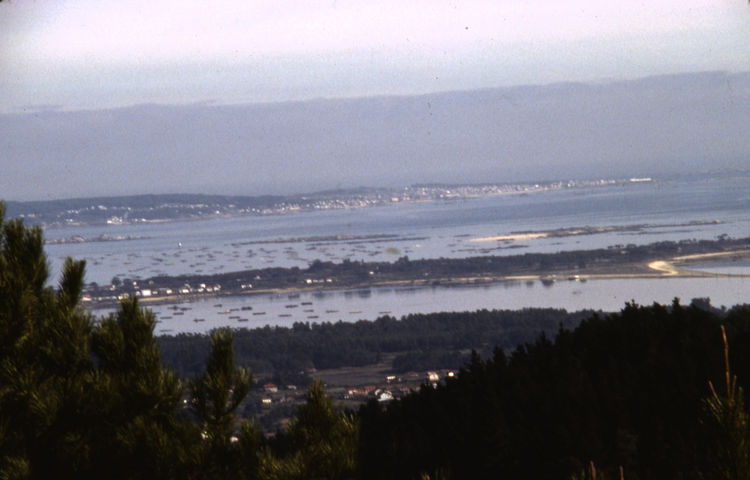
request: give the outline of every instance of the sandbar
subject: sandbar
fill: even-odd
[[[545,238],[550,235],[547,233],[523,233],[519,234],[512,234],[496,236],[486,237],[481,237],[470,239],[469,242],[480,242],[503,241],[512,241],[534,239]]]

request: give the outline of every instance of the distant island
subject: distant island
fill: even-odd
[[[523,194],[556,190],[602,187],[650,182],[652,178],[630,178],[624,179],[576,180],[548,182],[493,184],[427,184],[396,188],[361,188],[324,191],[306,194],[275,196],[233,196],[190,194],[169,194],[87,198],[22,202],[6,201],[8,216],[22,218],[28,224],[35,224],[52,227],[95,225],[114,225],[192,220],[221,217],[264,215],[281,215],[299,212],[373,207],[412,202],[456,200],[500,195]]]
[[[76,235],[68,237],[58,238],[46,239],[44,243],[53,245],[58,244],[84,243],[101,242],[112,242],[149,239],[149,237],[133,235],[108,235],[102,234],[94,237],[85,237],[80,235]]]

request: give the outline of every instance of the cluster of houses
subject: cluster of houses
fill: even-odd
[[[135,289],[135,297],[167,296],[177,294],[181,294],[185,295],[195,293],[216,293],[220,292],[222,288],[220,284],[208,285],[204,283],[199,284],[197,287],[192,287],[188,284],[184,284],[183,286],[176,289],[166,288],[157,288],[153,289],[147,288],[139,288],[135,280],[133,283]]]
[[[301,395],[298,392],[296,385],[287,385],[283,388],[281,394],[280,392],[279,386],[269,381],[262,386],[263,394],[261,398],[261,403],[263,407],[269,407],[276,403],[286,403],[293,402],[300,399]]]
[[[380,402],[388,402],[394,399],[403,397],[413,391],[417,390],[427,383],[435,387],[441,380],[454,377],[455,373],[450,370],[439,370],[437,371],[429,371],[422,375],[415,372],[410,372],[402,376],[391,375],[385,376],[385,382],[379,385],[368,385],[352,386],[341,389],[331,389],[331,391],[338,400],[358,402],[364,403],[374,398]],[[293,402],[298,403],[304,399],[306,392],[298,390],[295,385],[280,386],[269,381],[262,386],[261,405],[269,409],[274,405]]]
[[[86,303],[106,301],[118,301],[123,299],[132,295],[139,298],[144,298],[165,297],[175,295],[206,294],[219,293],[222,289],[222,284],[211,284],[201,283],[197,286],[192,286],[186,283],[177,288],[162,287],[156,288],[139,285],[138,281],[133,280],[132,285],[122,286],[113,284],[103,288],[91,289],[86,289],[82,297],[82,301]],[[242,285],[242,288],[252,288],[252,284]]]

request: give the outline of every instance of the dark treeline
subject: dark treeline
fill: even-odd
[[[378,363],[381,354],[399,352],[393,363],[394,371],[423,370],[433,368],[458,368],[469,349],[490,352],[496,347],[511,349],[522,343],[532,341],[541,333],[554,334],[560,326],[573,327],[593,312],[568,313],[558,309],[526,309],[518,311],[481,310],[474,312],[452,312],[406,315],[399,320],[388,316],[369,321],[326,323],[296,323],[292,328],[274,327],[235,331],[235,360],[240,365],[249,367],[255,372],[286,374],[303,370],[359,366]],[[201,371],[209,352],[210,336],[197,334],[159,337],[159,345],[164,363],[186,377]]]
[[[82,478],[147,479],[284,479],[570,478],[592,465],[615,479],[621,466],[627,479],[750,479],[750,421],[741,390],[750,377],[750,306],[718,312],[700,301],[688,306],[627,306],[622,312],[604,317],[593,314],[573,330],[562,327],[553,341],[545,335],[506,354],[501,347],[483,359],[475,353],[453,381],[424,387],[390,403],[369,402],[356,413],[337,410],[321,382],[314,382],[288,425],[273,436],[264,436],[253,419],[240,417],[241,404],[253,385],[250,371],[235,364],[235,344],[230,331],[213,332],[202,368],[186,379],[164,366],[154,333],[155,318],[134,299],[123,300],[117,312],[96,321],[79,306],[86,263],[67,260],[58,287],[47,287],[48,270],[41,229],[25,227],[19,220],[4,221],[0,202],[0,479]],[[337,348],[334,325],[323,325],[319,332],[328,332],[330,349]],[[731,351],[725,363],[721,324],[725,326]],[[740,380],[738,388],[728,368],[730,361]],[[380,326],[397,325],[396,320],[385,318]],[[297,330],[312,332],[317,328],[300,325]]]
[[[683,478],[747,478],[713,476],[715,457],[727,448],[707,413],[708,381],[724,386],[720,323],[727,325],[733,365],[742,385],[750,378],[750,308],[736,307],[725,316],[695,306],[685,307],[676,302],[670,307],[628,305],[621,313],[604,318],[594,315],[573,331],[562,329],[554,341],[544,336],[508,355],[498,348],[492,357],[482,361],[476,354],[455,379],[450,379],[436,388],[426,388],[384,407],[373,401],[360,410],[360,460],[363,479],[410,479],[433,473],[451,474],[449,478],[564,478],[581,471],[592,461],[615,478],[621,465],[628,479]],[[747,423],[740,435],[747,442]]]

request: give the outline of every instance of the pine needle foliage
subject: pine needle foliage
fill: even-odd
[[[200,452],[200,468],[206,477],[215,478],[238,478],[239,465],[242,461],[241,452],[252,457],[256,455],[256,451],[249,451],[248,445],[257,445],[258,428],[246,423],[239,437],[235,435],[237,428],[236,411],[249,392],[252,382],[252,375],[248,370],[234,365],[234,355],[233,336],[231,330],[222,329],[211,332],[211,349],[205,372],[199,375],[190,382],[191,407],[201,426],[203,440]],[[251,466],[255,463],[251,458],[247,463]]]
[[[0,478],[178,478],[185,473],[198,430],[179,411],[183,390],[180,380],[173,372],[163,368],[153,333],[154,317],[133,299],[123,301],[119,311],[95,326],[92,317],[80,307],[85,275],[85,262],[66,259],[58,287],[48,287],[49,269],[40,227],[27,227],[19,219],[6,221],[4,204],[0,201]]]
[[[64,475],[89,462],[85,422],[78,421],[89,411],[86,395],[93,381],[89,344],[91,317],[78,307],[86,262],[66,259],[58,291],[46,287],[48,272],[47,259],[43,250],[43,236],[40,227],[27,227],[19,220],[4,221],[5,205],[0,201],[0,478],[49,478],[49,474]]]
[[[205,372],[199,375],[190,384],[193,409],[204,427],[204,433],[208,438],[228,442],[234,430],[235,412],[248,393],[252,382],[252,374],[243,368],[234,366],[234,357],[233,336],[231,330],[221,329],[211,333],[211,349]]]
[[[710,380],[709,383],[710,395],[705,401],[705,407],[712,424],[716,440],[713,452],[713,470],[709,473],[709,477],[718,480],[737,480],[750,479],[750,426],[744,400],[743,389],[737,385],[737,376],[730,373],[729,350],[725,329],[722,324],[721,328],[724,362],[724,392],[718,392]]]
[[[270,480],[343,480],[356,477],[356,468],[358,429],[358,423],[354,416],[336,409],[331,398],[326,395],[324,384],[318,379],[308,389],[305,404],[299,407],[293,420],[285,433],[286,451],[276,457],[270,450],[266,450],[262,463],[261,471],[264,477]]]
[[[609,478],[606,474],[598,469],[597,468],[594,461],[589,461],[588,466],[579,473],[571,476],[571,480],[608,480]],[[619,479],[624,480],[624,471],[622,466],[618,467]]]
[[[151,311],[142,309],[135,298],[127,298],[121,302],[119,311],[102,320],[92,333],[92,349],[98,362],[96,391],[99,417],[96,434],[102,439],[96,446],[96,471],[111,471],[121,478],[139,478],[147,471],[152,478],[170,478],[179,471],[179,466],[190,456],[185,443],[190,439],[190,426],[186,419],[177,414],[183,395],[183,384],[174,372],[163,367],[153,333],[155,319]]]

